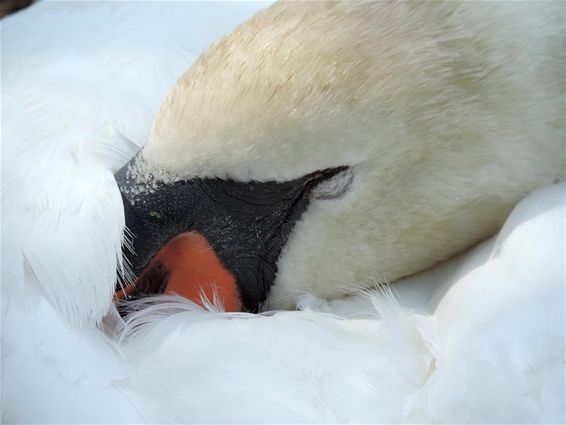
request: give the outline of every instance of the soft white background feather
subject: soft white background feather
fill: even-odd
[[[148,308],[124,324],[113,314],[101,321],[111,302],[123,223],[121,201],[112,173],[144,143],[152,120],[165,93],[178,76],[207,45],[263,6],[255,3],[96,3],[42,2],[2,22],[2,422],[56,423],[221,422],[526,422],[564,422],[564,186],[550,187],[530,197],[514,211],[499,236],[446,264],[396,284],[393,289],[330,302],[306,295],[300,312],[275,312],[258,316],[205,312],[178,298]]]

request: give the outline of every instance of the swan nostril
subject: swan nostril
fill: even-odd
[[[347,192],[353,180],[353,172],[350,167],[344,166],[323,170],[309,175],[305,184],[305,190],[312,199],[330,200],[338,198]]]

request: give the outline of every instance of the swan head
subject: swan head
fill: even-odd
[[[192,294],[203,289],[203,282],[213,283],[229,308],[256,311],[266,300],[272,308],[293,308],[296,298],[307,291],[325,297],[339,297],[356,286],[394,280],[426,269],[495,233],[514,204],[529,190],[561,177],[561,95],[549,95],[553,77],[539,77],[530,67],[527,74],[521,34],[504,34],[498,29],[505,24],[504,5],[447,4],[277,2],[210,47],[178,80],[160,109],[145,148],[116,175],[124,201],[127,225],[133,236],[133,252],[125,251],[135,274],[141,277],[136,292],[155,293],[165,290]],[[171,269],[187,247],[192,263],[176,272]],[[209,264],[208,271],[193,272],[199,264]],[[549,61],[546,67],[560,66]]]

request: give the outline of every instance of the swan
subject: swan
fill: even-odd
[[[234,34],[214,45],[174,87],[150,130],[162,96],[186,67],[188,51],[200,52],[205,45],[265,5],[178,4],[82,4],[42,2],[2,22],[2,34],[7,46],[2,143],[2,421],[7,423],[278,422],[564,422],[564,370],[564,184],[556,184],[537,190],[513,208],[529,191],[562,179],[560,126],[550,124],[562,109],[552,81],[539,92],[534,79],[526,78],[533,92],[517,93],[509,102],[519,114],[530,97],[547,94],[529,116],[498,116],[502,128],[523,140],[504,158],[518,162],[512,167],[495,155],[504,178],[491,180],[465,161],[458,168],[474,171],[487,193],[501,194],[503,201],[488,198],[463,203],[472,216],[485,212],[496,223],[483,229],[472,219],[473,235],[454,243],[451,254],[442,254],[441,241],[459,234],[422,235],[434,258],[420,260],[422,273],[395,272],[375,264],[376,281],[396,281],[391,287],[340,298],[353,288],[339,287],[335,281],[367,285],[354,275],[316,281],[314,273],[338,258],[324,233],[312,239],[308,257],[294,265],[292,259],[316,230],[350,226],[347,203],[359,204],[358,223],[361,227],[376,204],[359,202],[373,168],[368,145],[348,143],[347,162],[333,163],[333,146],[315,156],[317,127],[298,129],[314,137],[305,141],[258,139],[245,148],[245,135],[260,137],[269,111],[258,106],[256,120],[227,142],[199,141],[198,130],[211,129],[229,135],[238,119],[230,116],[217,127],[192,127],[195,110],[189,91],[192,69],[204,71],[199,78],[208,79],[203,67]],[[179,297],[164,296],[131,301],[139,310],[122,319],[113,305],[117,268],[127,279],[139,260],[125,247],[133,267],[121,265],[124,224],[141,205],[159,197],[162,184],[177,188],[180,182],[217,182],[269,189],[307,177],[311,196],[281,247],[273,286],[242,307],[252,310],[265,301],[268,309],[299,305],[301,311],[270,311],[257,315],[243,312],[223,313]],[[291,12],[278,4],[237,29],[235,35],[247,36],[251,26]],[[372,253],[344,238],[334,249],[352,246],[349,262]],[[503,228],[492,238],[431,269],[424,269],[496,232],[504,221]],[[484,11],[465,14],[457,9],[452,14],[490,27]],[[235,266],[230,268],[228,289],[238,289],[237,301],[245,301]],[[30,26],[43,30],[43,45],[21,36]],[[219,249],[212,239],[191,235],[200,243],[217,258]],[[159,224],[169,213],[162,203],[148,218]],[[517,14],[535,25],[542,17],[529,9]],[[144,23],[145,44],[127,37]],[[270,134],[285,137],[282,121],[276,120]],[[187,42],[187,19],[190,15],[196,39]],[[205,23],[209,16],[223,17],[215,30]],[[415,151],[414,167],[432,155]],[[552,58],[545,57],[544,75],[552,76]],[[532,150],[527,134],[547,149]],[[142,253],[140,241],[127,236],[125,240]],[[423,169],[416,183],[426,185],[429,174]],[[307,109],[297,111],[293,119],[312,117]],[[301,276],[306,286],[294,287],[292,276]],[[83,33],[84,19],[92,23],[91,32]],[[345,125],[330,114],[327,122]],[[53,57],[67,58],[70,62],[54,63]],[[311,118],[318,123],[329,110]],[[500,140],[516,140],[504,131]],[[531,34],[522,27],[511,34]],[[393,212],[400,216],[407,211],[401,206]],[[183,155],[188,143],[195,152]],[[383,198],[384,205],[401,199]],[[403,129],[388,128],[390,136]],[[328,258],[319,257],[325,245]],[[536,41],[524,45],[536,50]],[[135,154],[148,138],[145,150]],[[130,48],[144,44],[144,51]]]
[[[563,50],[558,42],[563,32],[562,5],[443,3],[427,4],[396,3],[357,4],[348,2],[296,4],[279,2],[259,13],[211,47],[181,76],[162,105],[143,150],[116,176],[124,197],[127,227],[133,232],[132,254],[128,256],[134,275],[141,275],[138,293],[187,292],[188,298],[198,298],[198,290],[211,276],[193,277],[184,264],[201,264],[188,252],[192,242],[175,240],[175,260],[165,251],[148,264],[168,241],[185,232],[197,232],[206,239],[204,249],[213,249],[226,268],[214,275],[222,297],[235,309],[254,311],[264,302],[271,308],[295,308],[297,297],[306,292],[331,299],[344,295],[350,282],[369,287],[377,280],[391,282],[424,270],[494,235],[517,202],[535,188],[564,179]]]

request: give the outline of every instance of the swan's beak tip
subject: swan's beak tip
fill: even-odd
[[[160,293],[179,295],[202,306],[210,305],[221,309],[227,312],[239,312],[243,309],[240,292],[233,274],[226,269],[204,236],[197,232],[192,231],[183,233],[175,237],[166,244],[143,271],[131,287],[126,288],[127,293],[120,295],[121,290],[117,292],[117,297],[132,296]]]

